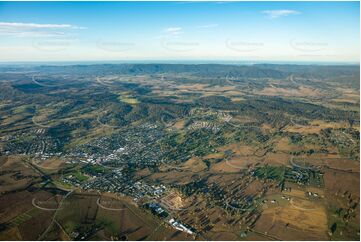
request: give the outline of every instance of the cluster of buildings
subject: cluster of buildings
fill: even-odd
[[[194,122],[188,126],[188,129],[192,130],[203,129],[208,129],[215,133],[217,133],[220,129],[219,125],[213,122],[203,121],[196,121]]]
[[[167,218],[169,214],[166,210],[157,203],[151,202],[153,203],[148,203],[144,206],[147,208],[151,210],[153,214],[159,215],[158,216],[163,218]]]
[[[0,154],[7,155],[15,154],[34,155],[41,157],[45,159],[58,155],[62,155],[63,153],[61,149],[61,142],[58,138],[54,138],[45,133],[45,129],[34,129],[29,131],[23,132],[25,131],[18,132],[12,135],[8,135],[3,137],[0,141],[6,144],[0,148]]]
[[[307,193],[306,191],[306,195],[310,196],[311,197],[319,197],[319,194],[315,192],[308,191]]]
[[[136,203],[141,199],[146,196],[153,198],[158,198],[164,195],[167,190],[167,187],[163,185],[150,185],[143,181],[134,181],[123,169],[119,168],[120,169],[115,169],[110,173],[92,180],[81,186],[85,190],[91,190],[117,193],[125,195],[131,196]]]
[[[282,199],[289,201],[290,201],[291,198],[287,196],[283,195],[282,194]]]
[[[189,234],[193,234],[194,232],[190,229],[192,228],[189,228],[185,225],[178,221],[173,218],[172,218],[168,221],[171,226],[176,229],[180,231],[181,231],[185,232]]]
[[[66,159],[68,163],[78,164],[85,163],[86,165],[78,171],[64,175],[59,179],[63,183],[78,187],[84,190],[108,192],[124,195],[132,197],[135,202],[142,203],[144,198],[157,200],[162,198],[167,193],[168,189],[165,185],[150,184],[142,180],[134,180],[128,167],[150,167],[159,162],[163,154],[157,142],[164,136],[162,129],[153,124],[144,124],[137,127],[130,128],[124,131],[96,139],[89,143],[72,148],[67,150],[63,150],[60,141],[48,135],[44,129],[35,129],[32,135],[37,138],[29,143],[23,142],[18,143],[10,141],[17,139],[9,137],[7,149],[0,151],[7,154],[14,153],[19,153],[35,155],[38,160],[45,160],[54,157],[62,157]],[[176,229],[190,234],[194,233],[192,229],[173,218],[168,221],[169,213],[157,203],[152,203],[149,208],[156,214],[165,219],[170,225]],[[87,169],[82,169],[89,167],[90,171],[94,166],[100,166],[104,168],[111,168],[100,172],[100,174],[96,175],[89,173]],[[72,237],[79,237],[79,234],[73,234]],[[212,129],[217,129],[217,127],[212,127]]]
[[[222,123],[229,123],[232,118],[232,116],[228,113],[230,112],[225,112],[216,110],[204,109],[193,109],[190,111],[190,115],[195,116],[199,116],[203,118],[201,119],[207,118],[213,121],[201,121],[199,120],[195,121],[188,126],[188,129],[192,130],[201,129],[208,129],[215,133],[219,132],[221,124]]]
[[[164,208],[159,204],[155,202],[151,202],[144,205],[145,208],[150,209],[152,213],[162,218],[166,221],[174,228],[177,230],[190,234],[194,234],[195,233],[191,227],[186,225],[179,221],[174,218],[169,218],[170,213]]]
[[[89,154],[87,160],[84,162],[93,163],[98,163],[112,167],[120,167],[126,164],[131,164],[138,167],[149,167],[154,165],[159,162],[159,157],[164,153],[157,144],[157,141],[163,137],[163,130],[156,125],[152,124],[144,124],[137,127],[130,128],[124,131],[115,133],[109,136],[99,138],[89,143],[83,145],[76,148],[75,153],[85,153]]]
[[[72,186],[76,186],[77,187],[81,186],[81,182],[78,180],[76,176],[72,175],[67,175],[69,176],[63,177],[61,178],[61,182],[72,185]]]

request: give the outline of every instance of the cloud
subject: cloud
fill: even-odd
[[[170,35],[176,36],[181,34],[184,32],[180,31],[183,29],[180,27],[169,27],[163,30],[163,32],[167,33],[169,35]]]
[[[291,15],[301,14],[301,12],[293,10],[266,10],[261,12],[271,19],[280,18],[278,17],[283,17]]]
[[[0,35],[12,36],[19,37],[48,37],[65,36],[71,31],[82,29],[86,29],[86,28],[68,24],[46,24],[28,23],[6,22],[0,22]]]
[[[214,28],[219,26],[219,24],[207,24],[209,25],[204,25],[196,26],[199,28]]]

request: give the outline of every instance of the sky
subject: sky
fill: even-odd
[[[360,9],[359,2],[0,2],[0,62],[43,61],[157,61],[177,60],[182,61],[202,60],[207,61],[264,61],[273,62],[277,61],[302,62],[359,62],[360,44]]]

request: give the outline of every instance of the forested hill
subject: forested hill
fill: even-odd
[[[46,65],[30,67],[19,66],[9,67],[10,66],[0,67],[0,71],[22,71],[26,70],[31,71],[39,71],[51,73],[77,73],[96,74],[107,73],[132,75],[172,73],[192,73],[192,75],[198,75],[202,76],[213,75],[213,77],[224,76],[258,78],[283,78],[289,76],[290,74],[307,75],[319,75],[323,77],[348,75],[353,74],[359,77],[359,65],[330,66],[312,65],[274,65],[269,64],[247,65],[234,65],[212,64],[94,64],[92,65],[61,65],[63,66]]]

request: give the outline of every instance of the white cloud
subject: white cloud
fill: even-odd
[[[28,23],[24,23],[6,22],[0,22],[0,28],[21,28],[30,29],[28,28],[35,29],[33,28],[40,29],[75,29],[84,28],[68,24],[44,24]]]
[[[166,32],[171,32],[183,30],[182,29],[181,27],[170,27],[163,30]]]
[[[85,29],[86,28],[68,24],[47,24],[27,23],[5,22],[0,22],[0,35],[12,36],[19,37],[47,37],[66,36],[69,31],[81,29]]]
[[[168,34],[171,35],[175,36],[178,35],[182,34],[184,32],[180,31],[183,29],[180,27],[169,27],[163,30],[163,31]]]
[[[204,25],[196,26],[199,28],[214,28],[219,26],[219,24],[207,24],[209,25]]]
[[[283,17],[291,15],[301,14],[301,12],[293,10],[266,10],[261,12],[271,19],[280,18],[278,17]]]

